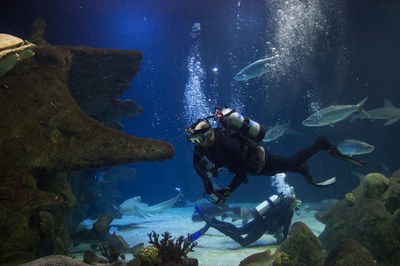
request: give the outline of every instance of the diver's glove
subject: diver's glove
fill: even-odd
[[[229,187],[224,187],[226,188],[215,190],[214,193],[218,196],[218,200],[216,202],[217,204],[221,204],[223,203],[231,196],[232,192],[231,188]]]
[[[203,184],[206,194],[210,194],[213,193],[214,190],[212,182],[207,178],[206,178],[204,179],[203,180]]]

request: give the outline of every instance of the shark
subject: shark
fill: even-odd
[[[180,191],[178,195],[168,200],[159,203],[154,205],[149,206],[148,204],[141,202],[141,197],[139,196],[133,197],[128,199],[119,205],[118,209],[122,214],[127,215],[131,215],[139,217],[144,218],[161,213],[166,211],[174,206],[176,202],[180,199],[182,193]]]
[[[400,108],[394,106],[389,100],[385,99],[384,102],[384,106],[381,108],[372,109],[367,111],[368,115],[362,114],[364,113],[359,113],[355,114],[350,117],[352,123],[356,118],[364,119],[377,120],[387,120],[384,126],[387,126],[392,124],[396,122],[400,119]]]
[[[271,56],[273,57],[269,57],[262,59],[260,59],[254,62],[253,62],[238,72],[234,77],[235,80],[240,81],[246,81],[256,77],[259,77],[263,75],[268,72],[271,68],[275,66],[277,58],[277,56]]]
[[[302,122],[303,125],[309,127],[319,127],[328,125],[332,126],[333,124],[343,120],[350,116],[352,114],[356,112],[361,112],[368,116],[370,115],[363,108],[363,106],[369,97],[366,97],[357,104],[355,105],[332,105],[328,107],[322,109],[314,113]]]

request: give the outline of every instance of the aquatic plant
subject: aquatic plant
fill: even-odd
[[[193,248],[197,245],[197,241],[192,243],[188,240],[190,235],[185,239],[181,234],[177,239],[173,238],[169,232],[165,232],[162,236],[161,240],[159,239],[159,235],[152,231],[153,232],[148,234],[149,238],[149,243],[158,248],[158,254],[161,260],[161,265],[164,265],[170,262],[181,263],[183,262],[183,258],[187,256],[188,253],[193,251]]]

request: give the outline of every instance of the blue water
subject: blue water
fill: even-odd
[[[228,105],[268,127],[289,122],[292,129],[304,134],[284,136],[277,141],[264,144],[271,152],[283,155],[289,155],[311,143],[317,133],[325,134],[336,143],[348,138],[360,139],[375,146],[375,152],[358,157],[368,162],[367,166],[363,168],[335,159],[324,153],[318,154],[308,163],[316,179],[337,176],[337,184],[325,189],[317,189],[306,184],[300,175],[288,174],[286,180],[303,200],[311,201],[329,198],[341,198],[358,185],[358,178],[351,171],[363,173],[381,172],[389,176],[400,167],[399,141],[400,122],[383,128],[383,121],[360,120],[339,122],[333,127],[307,128],[300,123],[314,111],[332,104],[355,104],[365,97],[369,97],[365,109],[382,108],[384,99],[390,99],[395,106],[400,106],[399,90],[400,86],[400,1],[383,1],[328,1],[317,0],[303,1],[294,0],[280,1],[269,0],[239,1],[183,0],[79,1],[36,1],[8,0],[2,2],[2,14],[0,18],[0,31],[29,39],[32,22],[39,17],[47,22],[46,40],[53,45],[82,45],[100,48],[139,50],[143,52],[142,68],[123,97],[135,99],[145,110],[145,114],[122,122],[127,133],[142,137],[166,140],[174,145],[177,155],[170,161],[135,164],[137,179],[119,188],[127,198],[140,194],[145,202],[154,203],[176,195],[175,187],[181,187],[187,200],[195,200],[201,197],[202,185],[192,166],[192,152],[186,141],[184,129],[196,119],[210,114],[215,106]],[[250,177],[250,182],[240,187],[232,196],[234,201],[260,201],[275,191],[268,177]],[[278,54],[281,62],[270,72],[261,77],[242,82],[234,81],[233,76],[252,61]],[[216,181],[220,186],[229,183],[231,175],[225,171]]]

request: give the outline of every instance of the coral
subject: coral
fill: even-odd
[[[356,198],[354,194],[350,193],[347,193],[345,196],[346,201],[347,205],[351,207],[355,205]]]
[[[183,262],[183,258],[187,256],[188,252],[193,251],[193,248],[197,245],[197,241],[192,243],[187,238],[185,239],[182,235],[177,238],[179,239],[172,238],[170,232],[166,232],[162,235],[163,239],[159,240],[159,235],[152,231],[153,232],[148,234],[149,238],[149,243],[153,245],[158,248],[158,254],[161,260],[161,265],[165,265],[169,263],[173,262],[178,264]]]
[[[112,246],[108,243],[104,244],[101,244],[101,255],[106,258],[107,258],[110,263],[117,261],[120,256],[121,255],[119,251],[117,250]]]
[[[396,171],[389,179],[382,175],[376,173],[368,174],[365,179],[361,179],[360,185],[351,192],[357,199],[352,208],[348,207],[346,199],[340,201],[327,211],[317,213],[316,218],[320,221],[325,224],[325,229],[319,236],[320,240],[327,249],[333,248],[349,238],[358,242],[372,253],[373,258],[377,260],[380,264],[389,265],[400,265],[400,221],[400,171]]]
[[[370,173],[365,177],[364,186],[364,190],[366,194],[369,198],[379,197],[383,192],[385,192],[389,185],[389,180],[383,175],[379,173]]]
[[[138,252],[138,256],[140,261],[140,265],[143,266],[148,266],[157,265],[160,263],[159,250],[156,246],[149,246],[143,248]]]
[[[290,256],[286,253],[282,252],[281,251],[279,255],[280,257],[280,264],[284,266],[285,265],[291,265]]]

